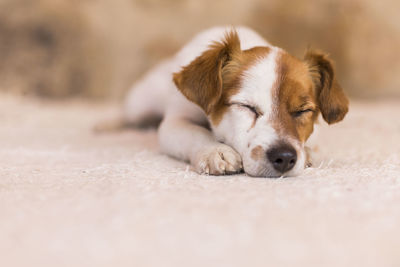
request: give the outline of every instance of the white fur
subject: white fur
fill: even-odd
[[[256,161],[251,158],[251,150],[259,145],[266,149],[278,138],[276,133],[268,122],[272,109],[272,96],[271,89],[277,77],[276,70],[276,60],[279,49],[272,46],[255,32],[248,28],[242,27],[236,28],[241,42],[242,51],[257,46],[268,46],[273,50],[245,73],[242,86],[239,93],[231,99],[236,102],[256,104],[263,112],[263,117],[258,119],[254,128],[250,130],[253,119],[251,112],[244,110],[238,106],[233,105],[224,116],[220,124],[216,126],[212,125],[213,133],[202,126],[207,123],[208,119],[202,110],[195,104],[187,100],[176,88],[172,80],[172,73],[180,71],[182,67],[187,65],[203,52],[214,41],[221,41],[225,34],[231,28],[219,27],[202,32],[186,45],[175,57],[163,62],[150,72],[131,89],[124,106],[124,119],[133,123],[141,118],[151,115],[163,116],[163,120],[159,129],[159,141],[161,150],[167,154],[180,159],[190,161],[196,170],[201,173],[221,174],[238,171],[242,168],[242,160],[246,172],[252,175],[263,176],[276,175],[267,160],[262,161]],[[300,162],[292,173],[297,172]]]
[[[244,78],[239,93],[233,96],[231,102],[238,103],[249,104],[257,107],[262,111],[263,115],[258,118],[253,128],[254,115],[240,107],[233,108],[226,114],[219,125],[213,129],[218,138],[236,149],[242,157],[244,167],[247,173],[258,176],[270,174],[267,171],[272,168],[266,160],[255,160],[251,158],[251,150],[258,146],[262,146],[265,150],[278,139],[277,134],[268,121],[273,110],[272,89],[277,77],[276,68],[277,49],[272,47],[272,51],[264,58],[260,58],[258,62],[243,74]]]

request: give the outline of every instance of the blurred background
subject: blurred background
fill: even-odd
[[[247,25],[258,31],[273,44],[282,47],[300,59],[307,47],[317,48],[329,53],[336,62],[338,79],[351,97],[370,99],[400,97],[400,1],[396,0],[300,0],[296,1],[278,0],[132,0],[0,0],[0,91],[51,98],[85,97],[91,99],[120,99],[138,77],[161,59],[170,56],[199,31],[217,25]]]

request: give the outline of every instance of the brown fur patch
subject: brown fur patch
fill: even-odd
[[[280,136],[288,135],[302,142],[306,141],[313,131],[313,126],[318,114],[316,107],[316,97],[314,91],[314,86],[311,78],[309,74],[308,66],[306,64],[285,52],[281,52],[278,56],[277,67],[278,78],[273,90],[274,110],[270,119],[274,128]],[[295,117],[296,112],[308,109],[314,110],[316,112],[307,112]]]
[[[305,60],[309,65],[310,71],[315,85],[319,108],[325,121],[330,124],[338,122],[344,118],[348,111],[349,102],[343,90],[336,79],[332,61],[323,53],[316,51],[308,51],[305,56]]]
[[[324,54],[317,52],[308,52],[305,57],[307,62],[299,60],[285,52],[281,52],[277,64],[278,78],[273,91],[273,96],[275,109],[271,120],[275,129],[279,135],[288,135],[297,139],[304,144],[313,131],[313,125],[320,111],[325,119],[329,124],[339,121],[343,119],[348,110],[348,101],[342,89],[335,79],[333,64]],[[312,110],[312,112],[297,113],[303,110]]]
[[[209,49],[205,51],[188,65],[184,67],[181,72],[173,74],[173,80],[177,87],[187,99],[197,104],[208,114],[213,110],[215,105],[221,97],[223,89],[223,68],[234,58],[241,53],[240,45],[240,41],[236,31],[232,31],[226,34],[225,39],[221,42],[216,42],[211,45]]]
[[[266,47],[256,47],[243,51],[240,48],[240,41],[236,31],[232,31],[226,34],[225,39],[221,42],[214,42],[210,49],[205,51],[187,66],[183,67],[182,71],[173,75],[173,79],[177,87],[187,99],[199,105],[211,119],[214,125],[218,125],[229,106],[229,100],[231,96],[237,93],[240,87],[243,72],[252,66],[256,60],[266,56],[270,52],[270,48]]]
[[[251,154],[251,158],[256,161],[263,159],[265,157],[265,153],[263,147],[259,145],[252,149]]]

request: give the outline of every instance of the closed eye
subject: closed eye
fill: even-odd
[[[252,112],[257,115],[257,117],[260,115],[256,109],[257,108],[247,105],[241,105],[241,106],[246,108],[250,110]]]
[[[312,113],[315,111],[311,109],[303,109],[305,110],[301,110],[293,112],[292,115],[294,117],[299,117],[306,114],[311,113]]]
[[[231,105],[236,105],[247,109],[253,113],[255,114],[256,118],[258,118],[258,117],[263,115],[261,111],[256,107],[246,104],[242,103],[231,103]]]

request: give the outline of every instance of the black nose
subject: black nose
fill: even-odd
[[[272,148],[267,151],[267,157],[268,159],[272,164],[275,170],[280,171],[278,172],[284,173],[292,169],[296,163],[297,159],[297,154],[295,149],[291,146],[287,144],[281,144],[277,146]]]

